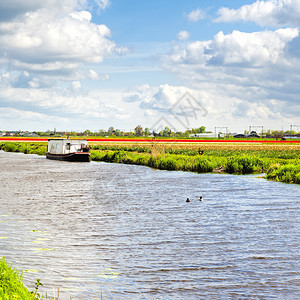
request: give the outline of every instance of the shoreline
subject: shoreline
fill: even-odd
[[[287,158],[266,157],[260,156],[265,150],[257,150],[252,153],[242,150],[224,150],[219,155],[220,150],[210,150],[217,152],[210,155],[205,153],[210,151],[206,149],[204,155],[197,154],[197,150],[181,150],[170,147],[168,149],[157,144],[149,144],[147,147],[142,145],[127,147],[127,145],[117,147],[112,144],[111,146],[91,145],[91,161],[102,161],[112,163],[118,163],[138,165],[142,165],[157,169],[175,171],[186,171],[200,173],[217,173],[242,175],[249,174],[266,174],[263,178],[274,181],[289,183],[300,184],[300,161],[298,157],[299,150],[292,150],[296,153]],[[25,154],[31,154],[46,155],[47,145],[45,142],[35,143],[0,142],[0,149],[9,152],[21,152]],[[284,155],[287,151],[282,150],[274,150],[274,155],[278,152],[282,151]]]

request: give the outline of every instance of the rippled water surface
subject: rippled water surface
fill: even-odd
[[[40,291],[53,296],[53,287],[60,290],[60,299],[132,299],[300,299],[300,249],[299,244],[300,222],[299,214],[300,202],[300,186],[271,182],[252,176],[239,176],[161,171],[139,166],[98,163],[76,163],[52,161],[40,156],[0,152],[0,253],[17,268],[24,271],[24,282],[30,289],[34,289],[35,279],[40,278],[44,286]],[[201,195],[204,199],[203,203],[196,199]],[[187,196],[191,199],[191,203],[186,203]]]

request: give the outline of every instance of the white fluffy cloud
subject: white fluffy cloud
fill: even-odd
[[[116,49],[116,44],[109,39],[110,33],[109,29],[104,25],[97,25],[90,22],[91,17],[89,12],[75,12],[71,14],[56,17],[47,13],[39,12],[41,13],[28,13],[17,21],[4,23],[0,23],[0,35],[1,55],[11,67],[27,69],[29,71],[45,71],[49,72],[53,71],[73,69],[75,66],[85,62],[94,62],[98,63],[103,61],[104,56],[112,54]]]
[[[200,20],[205,18],[205,16],[204,12],[200,9],[196,9],[192,11],[188,14],[188,20],[192,22],[196,22]]]
[[[300,2],[296,0],[272,0],[268,1],[257,1],[252,4],[243,6],[238,9],[221,8],[218,12],[219,16],[215,21],[220,22],[249,21],[254,22],[262,26],[272,26],[283,27],[273,31],[269,30],[247,33],[235,30],[230,34],[224,34],[221,30],[212,40],[191,42],[185,46],[176,46],[171,54],[165,57],[165,67],[181,77],[188,85],[206,91],[215,102],[219,112],[223,110],[224,116],[228,117],[264,120],[291,121],[298,118],[300,109],[298,96],[300,92],[299,81],[300,57],[299,47],[300,43],[299,31],[300,21]],[[226,103],[228,110],[224,109],[224,103]]]
[[[189,32],[183,30],[181,31],[177,34],[177,38],[180,40],[185,40],[189,39],[190,35]]]
[[[214,65],[240,65],[252,67],[262,66],[270,63],[274,64],[285,59],[284,54],[285,49],[288,43],[299,36],[299,30],[295,28],[287,28],[285,29],[279,29],[275,31],[267,31],[250,33],[246,33],[238,31],[234,31],[231,34],[225,35],[222,31],[215,35],[214,39],[210,41],[199,41],[190,43],[184,48],[175,47],[173,54],[171,56],[172,62],[187,64]]]
[[[30,118],[33,124],[39,124],[36,129],[46,122],[57,122],[61,124],[67,124],[66,120],[88,120],[117,115],[122,118],[127,114],[115,106],[104,104],[107,99],[92,95],[82,88],[81,79],[104,80],[109,78],[108,74],[101,75],[89,67],[100,63],[108,56],[121,53],[126,50],[117,47],[111,39],[110,29],[104,24],[99,25],[92,22],[92,15],[88,10],[91,5],[104,9],[111,3],[107,0],[49,0],[40,1],[36,0],[11,0],[0,2],[0,60],[1,64],[0,75],[0,124],[2,128],[7,128],[7,117],[18,120],[20,128],[26,128],[26,124]]]
[[[147,84],[136,87],[133,91],[129,91],[126,97],[125,96],[125,101],[130,102],[135,102],[139,103],[140,107],[147,110],[151,109],[165,112],[169,109],[179,100],[182,95],[188,91],[188,89],[182,86],[171,86],[167,84],[164,84],[157,87],[151,87]]]
[[[258,103],[256,102],[252,103],[247,101],[237,101],[235,104],[235,108],[233,112],[233,116],[239,118],[246,118],[251,120],[256,118],[262,120],[273,119],[282,119],[282,115],[278,109],[277,105],[280,103],[271,103],[273,102],[265,103]]]
[[[98,94],[93,94],[83,90],[79,81],[75,81],[71,83],[69,88],[20,88],[8,87],[4,88],[0,88],[0,127],[8,129],[46,130],[55,127],[65,129],[81,130],[85,126],[91,129],[98,129],[105,125],[101,123],[104,120],[111,120],[116,116],[120,119],[124,119],[128,118],[128,113],[123,109],[113,104],[115,98],[120,97],[117,92],[113,92]],[[13,125],[6,120],[15,120]],[[111,104],[106,104],[108,99]]]
[[[110,5],[110,1],[108,0],[95,0],[97,4],[100,9],[104,9],[108,7]]]
[[[262,26],[300,26],[300,4],[299,0],[275,0],[261,1],[259,0],[252,4],[243,6],[238,9],[231,9],[224,7],[218,10],[219,17],[215,20],[218,22],[249,21],[252,21]]]
[[[27,1],[15,0],[7,2],[0,3],[0,9],[3,13],[7,12],[12,16],[9,19],[0,21],[0,58],[2,62],[2,66],[7,66],[11,70],[25,70],[30,73],[34,72],[44,76],[48,75],[69,78],[76,77],[79,67],[85,63],[101,63],[106,56],[121,53],[126,50],[122,48],[118,48],[114,42],[110,39],[111,34],[109,29],[105,24],[99,25],[92,22],[92,17],[90,12],[83,9],[88,7],[87,1],[83,0],[53,0],[37,1],[31,0]],[[96,2],[103,10],[110,2],[106,0]]]
[[[3,20],[11,19],[22,14],[29,12],[37,11],[41,9],[51,9],[58,10],[66,12],[71,12],[75,10],[80,10],[87,9],[91,6],[97,6],[101,9],[106,9],[110,4],[110,0],[94,0],[88,1],[90,0],[45,0],[41,1],[39,0],[11,0],[9,1],[0,1],[0,18],[3,22]]]
[[[299,36],[298,28],[285,28],[272,31],[265,31],[249,33],[234,31],[230,34],[217,33],[212,40],[189,43],[184,46],[175,46],[172,53],[164,57],[164,66],[182,79],[186,85],[195,90],[206,92],[206,97],[215,103],[208,108],[212,115],[216,117],[216,123],[221,114],[224,122],[234,122],[234,118],[243,118],[262,120],[286,120],[296,118],[299,113],[298,96],[300,92],[299,81],[299,75],[300,61],[299,57],[291,55],[293,48],[298,44],[292,44]]]
[[[136,103],[145,117],[147,117],[148,124],[147,125],[150,129],[157,132],[166,126],[167,126],[173,130],[184,130],[190,127],[196,127],[207,118],[208,113],[213,111],[213,103],[207,96],[206,92],[181,86],[177,86],[166,84],[153,87],[146,84],[134,88],[133,90],[127,92],[127,95],[123,98],[127,102]]]
[[[9,20],[14,18],[20,15],[30,11],[35,11],[49,5],[54,5],[58,3],[58,1],[54,0],[47,0],[43,1],[35,0],[25,0],[27,1],[19,0],[12,0],[8,1],[1,1],[0,4],[0,20]]]
[[[147,114],[151,111],[156,111],[167,115],[174,114],[174,110],[190,110],[194,106],[198,111],[201,107],[202,113],[206,114],[207,110],[211,110],[212,103],[207,96],[207,94],[205,91],[201,91],[183,86],[176,86],[167,84],[163,84],[158,86],[153,87],[146,84],[134,88],[133,90],[127,92],[127,95],[123,98],[127,102],[134,102],[138,103],[140,108]],[[190,98],[190,103],[181,97],[188,94],[187,98]]]

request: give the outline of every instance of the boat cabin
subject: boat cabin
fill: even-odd
[[[46,155],[47,158],[52,159],[60,160],[77,161],[90,161],[90,155],[88,145],[88,141],[84,140],[66,139],[49,139],[48,142],[48,147]]]
[[[85,140],[62,139],[49,139],[48,142],[48,152],[52,154],[66,154],[78,152],[88,152],[88,142]]]

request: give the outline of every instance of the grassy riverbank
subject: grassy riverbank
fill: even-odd
[[[144,144],[132,143],[134,144],[122,143],[118,144],[112,143],[96,144],[91,146],[91,155],[93,160],[120,163],[143,165],[160,169],[189,171],[202,173],[213,172],[235,174],[245,174],[266,173],[265,179],[277,181],[300,184],[300,149],[299,145],[278,145],[270,144],[266,145],[258,144],[212,144],[208,143],[196,144],[158,144],[148,143]]]
[[[3,150],[7,152],[19,152],[27,154],[31,154],[46,155],[47,149],[47,142],[29,142],[31,143],[23,142],[0,142],[0,150]]]
[[[189,171],[201,173],[216,172],[220,173],[241,174],[245,174],[266,173],[265,178],[277,181],[300,184],[300,145],[293,145],[287,144],[281,145],[269,144],[265,145],[259,144],[213,144],[208,143],[196,144],[180,144],[170,143],[166,144],[152,143],[115,143],[97,143],[91,144],[91,156],[92,160],[128,164],[143,165],[159,169]],[[34,143],[21,142],[2,142],[0,145],[1,150],[13,152],[19,152],[45,155],[47,150],[47,143],[38,142]]]
[[[37,279],[36,290],[37,291],[33,292],[29,291],[23,284],[22,275],[16,270],[12,268],[12,266],[7,263],[3,256],[0,260],[0,299],[7,300],[15,299],[18,300],[33,300],[44,299],[38,292],[38,286],[42,284]]]

